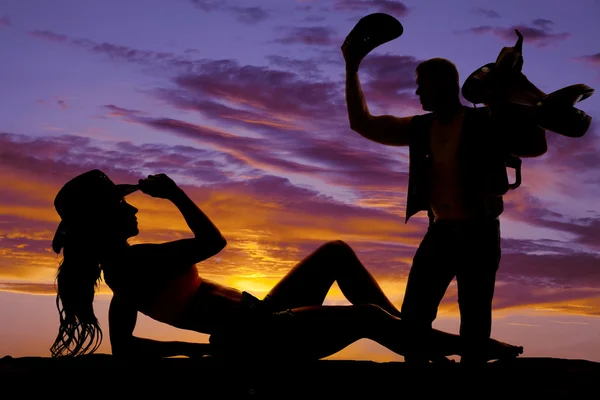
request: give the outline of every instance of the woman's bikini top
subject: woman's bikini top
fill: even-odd
[[[129,300],[136,308],[140,312],[155,320],[173,325],[178,322],[200,287],[201,281],[196,264],[167,279],[165,283],[161,282],[159,288],[154,282],[147,284],[134,276],[126,275],[117,276],[111,269],[104,271],[105,281],[113,292]]]
[[[146,310],[139,310],[146,315],[158,321],[170,324],[174,324],[178,322],[183,314],[186,310],[190,302],[196,294],[201,283],[201,279],[198,273],[198,268],[194,265],[181,274],[177,275],[168,281],[160,291],[152,304]]]

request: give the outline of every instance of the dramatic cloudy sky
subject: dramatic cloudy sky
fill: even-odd
[[[344,65],[339,45],[361,16],[380,11],[394,15],[405,27],[403,36],[378,48],[366,58],[359,73],[371,111],[401,116],[422,113],[415,95],[414,68],[422,60],[442,56],[456,63],[463,81],[474,69],[494,60],[502,47],[514,45],[516,27],[524,34],[524,73],[546,94],[576,82],[600,87],[599,0],[468,1],[414,0],[283,0],[103,0],[4,0],[0,6],[0,183],[0,356],[47,355],[58,325],[53,282],[59,257],[50,251],[50,242],[59,219],[51,203],[62,183],[85,170],[101,168],[117,183],[135,182],[146,174],[164,172],[174,178],[221,229],[229,242],[226,250],[199,266],[203,275],[261,296],[296,262],[326,240],[343,239],[351,245],[396,304],[400,306],[412,257],[426,227],[424,214],[403,223],[407,177],[407,150],[371,143],[349,129],[344,98]],[[502,217],[503,255],[496,288],[493,336],[525,347],[525,355],[600,359],[600,125],[594,123],[584,138],[570,139],[548,132],[549,152],[538,159],[524,159],[523,186],[505,197],[506,210]],[[139,209],[140,234],[132,243],[166,241],[191,235],[173,204],[135,193],[129,201]],[[205,341],[207,336],[171,329],[142,316],[135,334],[156,338]],[[384,360],[400,359],[378,345],[364,339],[333,357]],[[441,307],[436,327],[457,333],[456,287],[451,286]],[[110,290],[103,285],[96,301],[96,311],[105,330]],[[599,94],[577,105],[596,119],[600,117]],[[339,290],[334,287],[327,302],[345,304]],[[100,350],[109,352],[108,342]]]

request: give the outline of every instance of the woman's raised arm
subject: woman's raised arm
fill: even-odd
[[[147,251],[156,250],[157,254],[162,254],[180,259],[186,263],[196,263],[218,254],[226,245],[226,241],[219,230],[205,214],[187,195],[184,191],[180,188],[166,174],[158,174],[139,181],[139,186],[141,191],[154,197],[168,199],[178,208],[194,235],[194,239],[184,239],[158,245],[137,245],[145,246]]]

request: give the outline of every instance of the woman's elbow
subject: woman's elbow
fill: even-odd
[[[222,236],[214,242],[212,248],[213,246],[213,254],[215,255],[219,253],[226,247],[227,243],[226,239]]]
[[[135,337],[131,335],[132,336],[128,336],[117,338],[111,336],[110,340],[111,348],[111,352],[113,356],[120,357],[134,357],[137,353],[136,342]]]

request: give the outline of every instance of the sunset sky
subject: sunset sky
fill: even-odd
[[[0,6],[0,223],[0,356],[47,356],[58,329],[54,280],[59,258],[49,246],[59,220],[51,202],[61,186],[73,176],[97,167],[118,183],[136,183],[139,178],[162,171],[172,177],[221,229],[229,244],[219,255],[198,265],[202,275],[262,297],[295,263],[326,241],[339,238],[350,244],[396,305],[400,307],[412,258],[427,225],[424,212],[404,223],[408,149],[380,145],[363,138],[349,129],[344,94],[344,62],[339,46],[360,17],[373,12],[387,12],[402,22],[405,34],[368,54],[359,72],[371,113],[403,116],[423,113],[415,95],[414,70],[419,62],[436,56],[453,60],[463,80],[478,67],[495,60],[502,47],[515,45],[515,27],[524,34],[524,74],[545,93],[579,82],[600,89],[600,0],[517,0],[495,1],[387,0],[213,0],[4,0]],[[525,347],[524,356],[578,358],[600,361],[600,208],[600,93],[577,105],[595,119],[584,138],[572,139],[548,132],[549,152],[537,159],[523,159],[523,186],[505,196],[505,211],[501,217],[503,253],[494,301],[493,337]],[[140,233],[130,243],[159,242],[192,236],[173,204],[138,193],[127,198],[138,210]],[[158,339],[206,342],[208,336],[174,329],[140,315],[136,335]],[[361,340],[331,358],[389,360],[403,359],[373,342]],[[436,328],[458,333],[459,320],[454,282],[440,307]],[[99,351],[109,353],[107,311],[111,291],[103,285],[94,305],[106,338]],[[335,286],[328,297],[327,304],[347,304]]]

